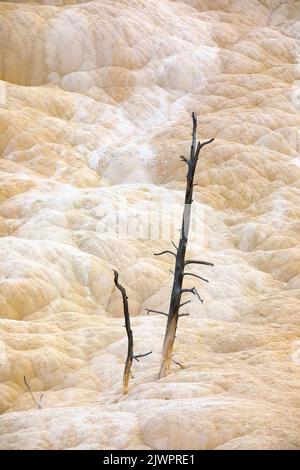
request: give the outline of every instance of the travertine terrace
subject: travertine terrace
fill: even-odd
[[[42,0],[38,2],[0,2],[0,189],[0,449],[300,449],[300,2],[296,0],[112,0],[86,1]],[[101,236],[123,204],[131,224],[160,204],[181,209],[186,169],[178,157],[190,151],[191,111],[197,111],[199,138],[216,140],[202,152],[197,171],[193,210],[203,213],[203,236],[189,244],[191,254],[213,262],[216,267],[197,270],[211,281],[199,287],[205,304],[193,300],[188,309],[190,316],[181,318],[174,353],[175,362],[168,377],[157,380],[166,317],[145,314],[145,308],[167,310],[172,279],[173,257],[153,257],[155,251],[169,247],[167,240],[131,239]],[[113,269],[117,269],[129,296],[136,352],[154,351],[135,365],[128,395],[122,396],[121,389],[126,343],[121,299],[113,284]],[[37,398],[43,391],[42,409],[36,409],[23,380],[24,374]]]

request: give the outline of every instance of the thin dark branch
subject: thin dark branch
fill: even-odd
[[[181,289],[181,293],[191,293],[197,296],[201,303],[203,303],[203,299],[200,296],[196,288],[194,287],[189,289],[190,288]]]
[[[182,275],[185,276],[192,276],[200,279],[201,280],[202,280],[208,283],[209,281],[206,279],[196,274],[188,272],[186,272]]]
[[[174,247],[175,247],[176,251],[178,251],[178,248],[176,244],[172,241],[171,242]]]
[[[200,149],[207,145],[208,144],[212,143],[215,139],[213,138],[210,139],[202,143],[201,144],[201,148]]]
[[[188,265],[189,264],[199,264],[209,266],[214,266],[214,264],[209,262],[196,260],[187,260],[184,262],[184,266]]]
[[[191,293],[195,294],[194,292],[194,288],[185,288],[181,289],[181,294],[186,293]]]
[[[25,375],[23,376],[24,382],[30,394],[35,405],[38,409],[42,409],[41,402],[43,396],[43,392],[40,397],[39,402],[38,402],[34,396],[28,383],[26,379],[26,377]]]
[[[189,316],[191,314],[187,313],[182,313],[184,314],[179,314],[179,317]]]
[[[173,362],[177,365],[182,369],[186,368],[179,362],[173,359]]]
[[[186,157],[182,156],[180,156],[180,159],[186,163],[188,166],[190,163],[190,162]]]
[[[188,300],[180,304],[179,308],[180,308],[185,305],[191,302],[191,300]]]
[[[147,314],[148,316],[150,312],[153,313],[162,314],[160,315],[168,316],[168,314],[164,312],[159,311],[151,309],[147,309],[146,307]]]
[[[169,250],[165,250],[159,253],[154,253],[155,256],[159,256],[167,253],[170,254],[171,254],[176,257],[176,254],[173,252]]]
[[[138,362],[139,362],[139,358],[141,358],[149,355],[152,354],[152,351],[150,351],[148,352],[143,354],[135,355],[133,356],[133,360],[134,359]]]
[[[173,272],[170,268],[169,271],[173,276],[174,274],[174,270]]]
[[[194,290],[195,294],[198,298],[203,305],[204,300],[203,302],[203,300],[200,296],[196,288],[194,286]]]

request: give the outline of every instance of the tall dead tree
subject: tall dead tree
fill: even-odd
[[[193,124],[192,135],[192,141],[189,159],[183,156],[179,157],[187,166],[185,201],[179,242],[178,247],[172,242],[176,251],[166,250],[154,255],[172,254],[175,258],[175,269],[173,273],[173,282],[167,322],[164,340],[160,372],[160,378],[168,374],[170,368],[172,356],[172,352],[176,334],[177,325],[179,317],[187,314],[180,314],[180,308],[190,302],[190,300],[181,303],[182,294],[189,293],[197,296],[201,303],[204,303],[195,287],[189,288],[183,288],[183,281],[185,276],[195,277],[207,282],[209,282],[197,274],[185,271],[186,267],[193,264],[213,266],[211,262],[189,259],[185,260],[190,225],[191,213],[191,207],[193,200],[194,177],[200,151],[205,146],[213,142],[213,138],[203,142],[197,142],[197,117],[195,113],[192,113],[192,120]],[[156,311],[156,313],[165,313]]]
[[[133,359],[139,362],[139,358],[144,357],[152,353],[152,351],[144,354],[134,355],[133,352],[133,333],[131,327],[130,316],[129,312],[128,299],[125,288],[120,284],[118,280],[119,276],[118,272],[114,269],[114,281],[115,285],[120,291],[122,295],[123,305],[123,309],[125,321],[125,325],[128,341],[127,353],[124,370],[123,377],[123,393],[127,395],[128,391],[129,379],[131,374],[131,370]]]

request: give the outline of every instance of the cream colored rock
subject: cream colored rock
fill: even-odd
[[[110,1],[44,0],[0,3],[0,346],[0,449],[300,449],[300,228],[300,90],[300,2],[275,0],[120,0]],[[189,246],[190,254],[214,262],[216,267],[199,270],[211,283],[198,286],[205,304],[194,301],[185,308],[191,315],[180,320],[171,375],[159,381],[157,377],[166,318],[146,315],[145,308],[168,310],[173,258],[153,256],[154,251],[168,248],[168,239],[177,240],[186,170],[178,157],[190,151],[191,111],[197,111],[200,138],[215,137],[215,142],[204,149],[199,162],[193,210],[194,231]],[[136,353],[154,351],[134,366],[128,397],[120,395],[126,343],[120,295],[113,287],[113,268],[117,268],[129,296]],[[157,240],[144,231],[159,209],[172,234]],[[43,392],[42,409],[36,409],[22,379],[25,375],[37,400]],[[111,233],[124,221],[126,229],[118,238]]]

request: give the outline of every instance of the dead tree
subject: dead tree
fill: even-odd
[[[114,281],[115,285],[120,291],[122,295],[123,305],[123,309],[125,321],[125,325],[128,341],[127,355],[125,363],[124,371],[123,376],[123,393],[126,394],[128,393],[129,378],[130,378],[133,359],[137,361],[142,357],[144,357],[152,353],[152,350],[144,354],[134,355],[133,350],[133,333],[131,327],[130,316],[129,312],[128,299],[125,288],[118,282],[119,274],[115,269],[114,271]]]
[[[189,265],[193,264],[213,266],[211,262],[189,259],[185,260],[189,232],[191,213],[191,207],[193,200],[194,177],[200,151],[205,146],[213,142],[213,138],[203,142],[197,142],[196,136],[197,130],[197,117],[195,113],[192,113],[193,128],[192,133],[192,141],[189,159],[183,156],[179,157],[187,166],[185,202],[182,223],[180,231],[180,238],[178,248],[172,241],[175,251],[166,250],[155,255],[170,254],[175,257],[175,269],[173,273],[173,283],[169,308],[168,317],[164,340],[160,372],[159,376],[161,378],[168,374],[170,368],[172,356],[172,352],[176,334],[178,318],[183,315],[179,313],[181,307],[191,301],[181,302],[182,294],[189,293],[197,296],[201,303],[204,303],[195,287],[189,288],[183,288],[183,281],[185,276],[193,276],[208,283],[207,279],[203,278],[197,274],[189,272],[185,272],[185,268]]]
[[[42,408],[41,401],[42,403],[43,393],[40,396],[39,400],[37,401],[33,394],[29,385],[26,379],[26,376],[23,377],[24,381],[24,382],[28,390],[35,405],[38,409],[40,409]]]

